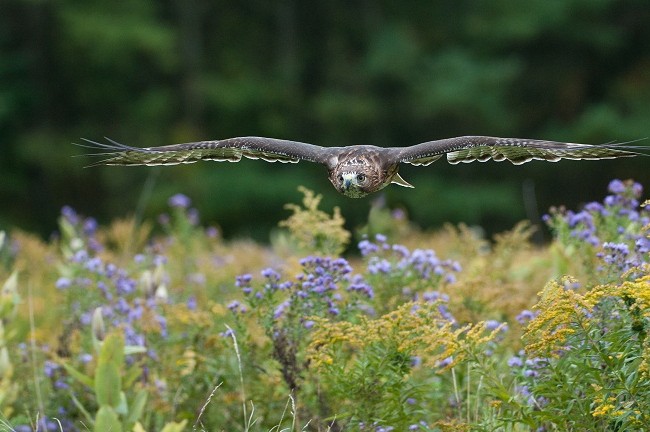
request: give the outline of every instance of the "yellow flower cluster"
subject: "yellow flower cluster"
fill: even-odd
[[[335,364],[339,367],[345,367],[345,362],[353,357],[347,355],[352,352],[361,352],[374,345],[380,345],[393,351],[411,356],[419,356],[425,366],[439,367],[441,371],[448,369],[468,358],[483,345],[493,340],[502,328],[488,330],[485,322],[465,325],[459,328],[444,318],[439,309],[440,303],[434,302],[410,302],[402,305],[395,310],[377,319],[362,318],[357,324],[346,322],[334,322],[321,318],[312,318],[315,322],[313,337],[308,349],[308,355],[313,365],[317,368]]]
[[[288,228],[297,245],[302,251],[310,253],[319,253],[327,255],[337,255],[343,252],[350,239],[350,233],[344,227],[345,220],[342,216],[339,208],[335,207],[332,216],[318,209],[322,196],[313,194],[314,192],[304,187],[300,186],[298,190],[304,194],[303,207],[293,204],[286,204],[285,207],[293,212],[289,218],[280,222],[278,226]]]
[[[592,305],[579,293],[565,287],[570,284],[576,281],[568,277],[558,281],[549,282],[539,294],[540,299],[534,308],[540,312],[537,317],[530,321],[523,336],[527,343],[526,350],[529,354],[534,354],[544,356],[558,356],[557,349],[562,347],[568,336],[576,331],[573,326],[586,320],[591,311]]]
[[[540,311],[539,315],[529,323],[524,336],[528,343],[526,348],[528,352],[543,355],[556,356],[567,336],[575,332],[575,326],[581,326],[585,329],[589,324],[589,317],[595,306],[605,299],[610,298],[619,299],[627,304],[631,313],[640,319],[650,319],[650,273],[647,268],[635,269],[635,271],[643,270],[644,275],[632,281],[625,281],[621,285],[611,284],[597,286],[584,295],[565,287],[576,281],[570,278],[564,278],[559,282],[553,281],[546,285],[540,294],[540,300],[534,308]],[[648,370],[650,359],[646,355],[641,366]],[[650,350],[646,348],[646,353],[650,355]]]

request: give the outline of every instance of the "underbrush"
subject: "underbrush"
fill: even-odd
[[[58,236],[46,242],[21,231],[0,233],[0,404],[4,430],[27,431],[324,431],[650,431],[650,343],[647,337],[650,316],[649,211],[639,205],[641,185],[614,180],[604,201],[591,203],[578,211],[554,208],[546,218],[555,239],[544,247],[531,245],[532,226],[524,222],[488,241],[467,226],[450,227],[428,234],[411,225],[402,210],[374,209],[351,249],[342,214],[336,209],[331,215],[319,209],[320,197],[304,189],[303,205],[288,205],[291,215],[272,236],[270,248],[245,241],[223,241],[218,228],[201,226],[198,212],[184,195],[171,196],[169,212],[155,223],[136,224],[133,219],[118,220],[105,227],[65,206],[61,213]]]

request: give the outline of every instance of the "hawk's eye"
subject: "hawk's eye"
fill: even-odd
[[[357,181],[361,182],[365,181],[366,177],[364,174],[358,174],[356,177]]]
[[[343,175],[339,175],[338,178],[339,181],[342,182],[344,181]]]

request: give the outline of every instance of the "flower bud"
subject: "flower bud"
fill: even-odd
[[[105,337],[105,327],[103,318],[102,313],[102,307],[97,307],[93,313],[91,324],[93,339],[99,342],[103,341]]]

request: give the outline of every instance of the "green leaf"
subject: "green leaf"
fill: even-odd
[[[129,410],[125,425],[127,430],[131,430],[136,421],[138,421],[142,414],[146,405],[148,394],[145,390],[140,390],[136,395]]]
[[[97,402],[100,406],[106,406],[116,407],[120,404],[121,378],[119,369],[114,363],[101,363],[97,366],[95,378],[95,391]]]
[[[95,420],[95,425],[94,432],[122,432],[122,426],[115,411],[111,407],[107,406],[102,406],[98,411]]]
[[[84,385],[90,388],[94,388],[94,382],[93,378],[79,371],[72,366],[64,362],[59,363],[64,367],[70,376]]]

